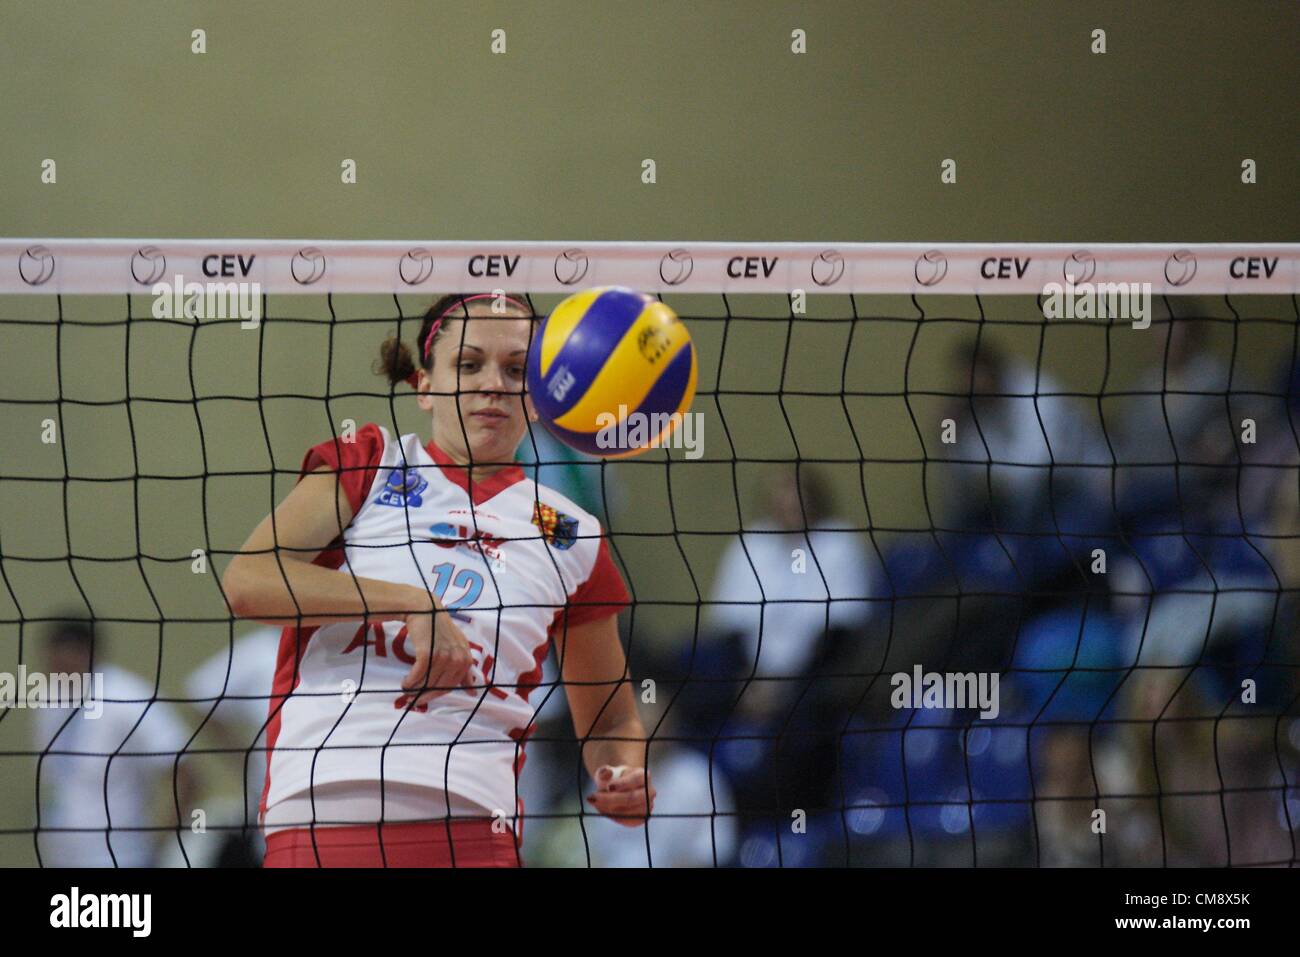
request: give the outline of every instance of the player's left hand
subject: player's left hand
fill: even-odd
[[[627,827],[642,826],[652,808],[656,792],[649,780],[648,772],[646,768],[622,765],[613,767],[606,765],[597,769],[595,777],[597,790],[586,798],[600,813]]]

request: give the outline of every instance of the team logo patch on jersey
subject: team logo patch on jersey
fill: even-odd
[[[417,471],[404,468],[392,469],[389,474],[384,487],[375,500],[377,504],[400,508],[411,507],[418,507],[422,505],[422,493],[428,486],[428,481]]]
[[[541,530],[544,540],[553,547],[562,550],[570,548],[576,542],[578,520],[559,512],[554,508],[539,502],[535,504],[532,522]]]
[[[500,549],[506,541],[481,529],[473,529],[463,525],[441,522],[429,527],[433,543],[443,548],[454,548],[459,545],[466,545],[472,550],[480,552],[487,560],[501,561]]]

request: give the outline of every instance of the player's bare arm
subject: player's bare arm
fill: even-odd
[[[473,661],[465,637],[429,591],[417,587],[363,577],[313,564],[313,559],[342,533],[352,518],[352,509],[335,472],[325,465],[304,477],[270,516],[261,521],[223,575],[222,585],[234,615],[274,624],[319,625],[343,620],[404,621],[415,661],[402,684],[406,691],[427,688],[415,701],[417,707],[468,682]]]
[[[558,631],[554,640],[576,735],[583,744],[583,762],[599,788],[587,799],[598,811],[627,826],[640,826],[653,808],[655,792],[648,778],[646,733],[636,709],[636,703],[618,633],[616,616],[611,616],[567,628],[567,635]]]

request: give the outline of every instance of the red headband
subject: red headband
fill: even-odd
[[[451,304],[438,315],[432,322],[425,337],[421,351],[422,365],[427,366],[430,361],[431,344],[443,320],[455,310],[459,308],[464,310],[468,317],[468,304],[478,300],[499,298],[496,294],[486,293],[461,298]],[[531,313],[531,308],[524,302],[514,297],[504,296],[506,300]],[[418,384],[418,369],[405,379],[414,389]]]

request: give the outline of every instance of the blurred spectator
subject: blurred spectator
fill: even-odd
[[[1210,321],[1172,318],[1165,324],[1155,324],[1151,331],[1162,339],[1164,347],[1157,362],[1146,367],[1131,391],[1141,394],[1106,400],[1117,410],[1117,456],[1124,464],[1184,461],[1191,461],[1203,434],[1212,423],[1226,421],[1230,367],[1209,343]]]
[[[954,352],[954,367],[959,390],[970,393],[951,402],[945,416],[956,423],[956,442],[944,448],[950,456],[963,461],[952,466],[950,492],[955,507],[948,509],[964,528],[984,528],[994,525],[1001,530],[1048,531],[1053,528],[1050,519],[1054,509],[1073,506],[1074,510],[1089,507],[1109,483],[1109,466],[1112,462],[1097,415],[1095,397],[1064,395],[1065,389],[1041,368],[1012,359],[987,342],[976,342]]]
[[[796,678],[815,660],[822,636],[831,628],[857,629],[869,618],[868,552],[860,531],[832,516],[832,503],[821,475],[804,467],[794,476],[771,486],[764,517],[731,542],[724,554],[714,581],[705,621],[714,631],[739,635],[745,658],[744,670],[762,678]]]
[[[1238,534],[1256,513],[1256,506],[1268,498],[1267,486],[1275,474],[1269,467],[1286,447],[1295,448],[1295,436],[1288,420],[1286,403],[1279,396],[1267,397],[1234,366],[1210,340],[1216,324],[1211,320],[1178,318],[1169,320],[1161,363],[1147,369],[1131,390],[1139,394],[1106,398],[1107,419],[1118,457],[1116,481],[1122,515],[1140,525],[1154,516],[1171,515],[1195,528],[1205,516],[1214,515],[1220,525],[1234,527]],[[1243,423],[1248,418],[1255,422],[1255,440],[1243,443]]]
[[[178,756],[190,736],[172,705],[154,700],[158,691],[134,673],[105,662],[105,640],[88,621],[71,619],[55,625],[46,637],[46,664],[51,675],[90,675],[90,681],[81,683],[80,694],[53,698],[37,711],[34,742],[41,753],[38,775],[40,806],[38,849],[44,867],[147,867],[156,864],[159,845],[166,835],[159,826],[189,828],[188,811],[196,794],[197,778]],[[166,811],[155,812],[160,785],[166,784]]]
[[[1093,782],[1093,754],[1087,727],[1068,727],[1054,730],[1034,752],[1038,762],[1035,792],[1039,856],[1043,866],[1098,866],[1100,843],[1093,829],[1093,811],[1098,805]]]
[[[1237,498],[1247,533],[1258,535],[1270,533],[1263,526],[1279,516],[1275,509],[1279,495],[1288,494],[1295,501],[1299,487],[1296,478],[1295,468],[1300,456],[1300,357],[1288,361],[1278,376],[1274,391],[1266,395],[1252,396],[1246,410],[1255,422],[1255,444],[1240,444],[1243,462],[1240,472]]]
[[[276,665],[281,629],[268,626],[257,628],[210,656],[191,673],[186,683],[186,696],[206,721],[204,728],[215,735],[224,760],[245,781],[239,804],[223,804],[217,794],[206,800],[208,833],[216,835],[218,842],[186,842],[192,865],[229,866],[258,866],[264,853],[264,839],[256,822],[266,772],[265,729],[268,722],[268,705]],[[193,857],[213,843],[217,846],[197,860]]]

